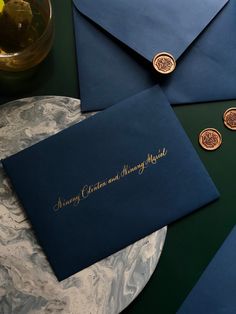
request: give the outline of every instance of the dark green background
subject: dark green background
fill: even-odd
[[[152,313],[164,314],[175,313],[217,250],[236,222],[236,204],[235,189],[236,169],[235,165],[236,143],[236,133],[225,128],[222,119],[223,111],[232,106],[236,106],[236,101],[180,106],[174,108],[176,113],[218,188],[221,194],[220,200],[169,227],[164,250],[157,268],[150,281],[142,293],[123,313],[127,314]],[[79,97],[72,21],[71,2],[67,0],[52,0],[53,4],[55,28],[55,37],[53,49],[48,58],[33,72],[29,72],[18,78],[13,77],[0,79],[0,99],[2,103],[11,99],[34,95],[64,95],[74,97]],[[206,127],[216,127],[223,135],[223,146],[215,152],[206,152],[198,146],[198,133]]]

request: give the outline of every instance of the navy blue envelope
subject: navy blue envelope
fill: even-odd
[[[190,0],[146,0],[118,0],[114,1],[106,0],[74,0],[74,21],[81,96],[83,111],[96,110],[102,109],[153,86],[159,84],[171,104],[177,104],[230,99],[236,98],[236,35],[236,0],[229,0]],[[154,55],[162,52],[171,53],[177,61],[176,71],[169,75],[159,75],[152,66],[152,59]]]
[[[219,197],[218,192],[187,137],[165,97],[157,86],[120,103],[100,113],[2,161],[4,167],[9,176],[34,228],[36,234],[58,279],[61,280],[127,246],[162,227],[200,208]]]
[[[190,293],[177,313],[182,314],[236,314],[236,297],[235,299],[236,291],[236,249],[235,251],[236,243],[236,226],[234,228],[200,278],[196,285]]]

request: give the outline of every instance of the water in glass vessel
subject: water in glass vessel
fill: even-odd
[[[0,0],[0,69],[13,71],[22,70],[33,66],[40,62],[45,57],[49,50],[51,45],[52,39],[51,12],[51,6],[50,1],[22,0]]]

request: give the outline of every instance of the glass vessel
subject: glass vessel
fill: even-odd
[[[11,72],[24,71],[33,67],[40,63],[47,55],[51,49],[53,38],[52,9],[50,0],[0,0],[0,70]]]

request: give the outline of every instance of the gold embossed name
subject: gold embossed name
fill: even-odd
[[[71,205],[75,207],[79,205],[81,201],[86,199],[93,193],[121,180],[121,179],[133,174],[137,173],[138,175],[142,175],[148,167],[152,166],[157,164],[159,160],[165,157],[168,153],[167,148],[157,150],[159,151],[155,154],[148,154],[146,159],[137,164],[132,166],[127,164],[123,165],[120,171],[119,171],[113,176],[107,179],[103,180],[91,185],[84,185],[78,194],[68,199],[62,198],[64,197],[59,196],[56,203],[54,205],[52,210],[57,211]]]

